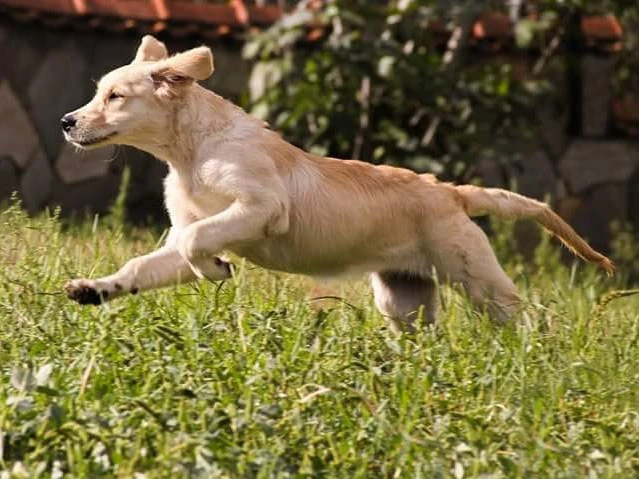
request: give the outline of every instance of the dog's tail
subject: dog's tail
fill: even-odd
[[[596,264],[602,268],[610,275],[614,274],[614,265],[612,261],[592,248],[560,217],[546,204],[524,196],[498,188],[482,188],[470,185],[456,186],[457,191],[463,199],[467,213],[470,217],[491,214],[503,219],[531,218],[535,220],[551,233],[558,237],[574,254],[585,260]]]

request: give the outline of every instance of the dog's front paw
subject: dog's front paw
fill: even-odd
[[[109,292],[105,290],[99,290],[96,286],[95,281],[83,279],[76,279],[65,284],[64,288],[68,298],[82,305],[98,305],[106,301],[109,296]]]
[[[234,268],[232,264],[217,257],[208,258],[200,259],[196,262],[189,262],[190,267],[198,279],[207,279],[211,281],[218,281],[227,279],[232,277]]]
[[[218,281],[230,278],[233,274],[233,268],[232,264],[217,257],[213,257],[200,260],[196,263],[190,265],[196,276],[200,279],[207,279],[211,281]]]

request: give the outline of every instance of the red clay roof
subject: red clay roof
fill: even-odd
[[[622,39],[623,35],[623,29],[618,19],[612,15],[604,15],[600,16],[593,16],[583,17],[581,24],[582,30],[585,36],[595,39],[613,41],[618,41]]]
[[[480,14],[473,26],[473,36],[478,39],[489,38],[505,38],[512,37],[514,29],[513,24],[508,15],[498,12],[487,12]]]
[[[174,36],[197,35],[205,37],[219,37],[250,28],[272,25],[284,12],[275,4],[256,5],[257,1],[231,0],[221,0],[217,3],[194,3],[183,0],[0,0],[0,12],[6,12],[15,20],[23,22],[35,21],[51,27],[69,26],[120,31],[128,30],[143,33],[166,33]],[[610,15],[584,17],[581,25],[587,46],[609,52],[616,52],[622,49],[622,28],[617,17]],[[492,45],[492,50],[499,50],[513,38],[514,30],[513,24],[508,16],[500,12],[485,12],[480,14],[471,31],[476,43]],[[440,35],[449,33],[447,27],[434,22],[428,26]],[[313,0],[311,6],[318,7],[323,0]],[[310,32],[313,38],[322,36],[322,32],[317,35]]]
[[[249,26],[261,26],[273,24],[283,13],[277,5],[266,5],[258,6],[239,0],[215,4],[198,4],[184,1],[166,0],[0,0],[0,9],[4,9],[17,21],[37,21],[49,26],[74,25],[86,24],[92,28],[103,28],[109,30],[135,30],[158,33],[163,31],[178,36],[193,34],[202,34],[206,36],[217,36],[229,33],[233,30],[243,29]]]
[[[581,23],[581,27],[587,46],[592,48],[593,47],[612,53],[621,51],[623,47],[622,38],[623,40],[623,29],[617,17],[610,15],[597,16],[583,17]]]

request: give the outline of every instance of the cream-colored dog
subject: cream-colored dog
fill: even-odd
[[[166,202],[172,225],[165,246],[152,253],[131,260],[115,274],[103,278],[73,280],[65,286],[68,296],[82,304],[95,304],[123,295],[200,279],[221,280],[231,276],[230,265],[215,256],[228,250],[258,265],[274,270],[327,277],[347,273],[370,273],[377,308],[398,325],[409,326],[422,306],[426,321],[434,321],[437,295],[433,273],[443,280],[462,285],[473,302],[487,309],[501,323],[515,312],[519,302],[516,288],[500,267],[484,233],[469,217],[491,213],[506,219],[531,217],[557,236],[579,256],[613,272],[612,262],[594,250],[543,203],[503,190],[438,183],[432,175],[420,175],[405,169],[321,157],[299,150],[240,109],[196,83],[214,73],[211,49],[200,47],[169,57],[164,45],[152,37],[145,36],[132,63],[112,71],[100,80],[95,97],[85,106],[62,117],[62,127],[67,140],[83,148],[125,143],[148,152],[170,165],[165,184]]]

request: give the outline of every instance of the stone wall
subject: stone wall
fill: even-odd
[[[635,213],[639,207],[639,141],[618,125],[613,113],[613,88],[612,81],[616,58],[609,53],[584,51],[579,57],[577,74],[569,75],[561,54],[547,69],[548,80],[555,86],[555,91],[542,99],[537,106],[538,135],[515,148],[509,145],[508,151],[518,151],[515,155],[496,151],[480,159],[479,169],[484,185],[515,189],[525,195],[541,200],[550,198],[553,208],[596,248],[602,251],[609,251],[611,236],[610,226],[613,221],[630,222],[639,228],[639,214]],[[523,247],[533,246],[536,241],[530,241],[531,232],[524,224]],[[570,85],[566,78],[574,78]]]
[[[64,141],[58,122],[62,115],[83,105],[94,95],[95,81],[107,72],[132,60],[140,38],[134,34],[52,29],[31,25],[18,25],[0,19],[0,168],[0,202],[6,200],[13,191],[18,191],[26,209],[33,214],[47,206],[60,206],[64,215],[106,212],[117,194],[123,169],[127,164],[131,170],[131,185],[127,208],[133,220],[164,219],[162,200],[162,179],[166,172],[164,165],[146,154],[127,147],[108,147],[89,152],[79,151]],[[220,67],[205,85],[222,95],[236,99],[241,93],[248,80],[251,66],[241,59],[239,42],[228,40],[210,44],[214,51],[216,65]],[[164,38],[170,51],[177,51],[200,45],[202,40],[177,40]]]

